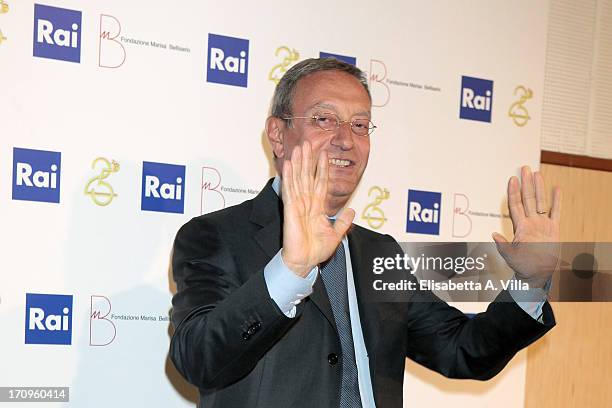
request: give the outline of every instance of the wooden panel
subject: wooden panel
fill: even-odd
[[[563,214],[561,228],[561,240],[567,242],[612,242],[612,173],[599,171],[552,165],[541,165],[541,171],[548,187],[557,185],[563,188]]]
[[[525,406],[529,408],[556,407],[612,407],[612,303],[555,303],[553,307],[557,320],[557,327],[528,349],[528,355],[525,397]],[[561,239],[567,242],[586,242],[591,241],[612,242],[612,173],[551,165],[542,165],[541,170],[548,186],[557,185],[562,186],[564,194]]]
[[[606,171],[612,171],[612,159],[605,159],[579,155],[548,151],[542,150],[540,159],[541,163],[551,164],[555,164],[563,166],[574,167]]]

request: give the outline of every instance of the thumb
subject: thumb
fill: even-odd
[[[337,218],[333,226],[334,230],[338,233],[339,236],[344,236],[348,230],[351,225],[355,215],[355,211],[351,208],[343,209]]]
[[[501,244],[505,243],[507,244],[508,242],[504,236],[496,232],[495,232],[493,233],[492,234],[492,238],[495,242],[497,244]]]
[[[504,259],[508,260],[508,257],[512,255],[514,249],[511,243],[507,241],[507,239],[502,235],[496,232],[492,233],[492,237],[496,244],[497,249],[500,254]]]

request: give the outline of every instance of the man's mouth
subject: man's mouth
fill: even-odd
[[[353,164],[353,162],[349,160],[345,159],[330,158],[329,160],[329,164],[338,167],[347,167]]]

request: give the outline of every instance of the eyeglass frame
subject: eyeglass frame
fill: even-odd
[[[333,129],[326,129],[322,128],[320,124],[315,125],[322,130],[327,131],[334,131],[340,128],[341,124],[345,123],[349,124],[352,132],[358,136],[363,137],[367,137],[371,135],[378,127],[369,119],[366,120],[373,126],[367,128],[368,132],[363,135],[356,133],[353,127],[355,119],[351,120],[340,120],[340,116],[332,112],[326,112],[320,115],[304,116],[281,117],[281,119],[288,121],[295,119],[310,119],[316,122],[316,120],[324,114],[332,115],[337,118],[336,122],[337,126]]]

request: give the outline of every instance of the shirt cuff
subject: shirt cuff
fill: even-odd
[[[296,311],[296,307],[302,300],[313,292],[313,286],[318,275],[318,267],[314,267],[305,278],[298,276],[289,269],[284,262],[281,255],[281,249],[277,253],[264,268],[264,277],[270,296],[285,315],[290,318],[295,317]]]
[[[547,299],[547,296],[551,286],[551,280],[550,278],[542,288],[530,288],[527,290],[522,290],[510,289],[508,291],[517,304],[521,308],[534,319],[543,324],[542,316],[543,312],[543,307]],[[520,285],[516,285],[515,287],[520,287]],[[516,280],[516,277],[512,278]]]

